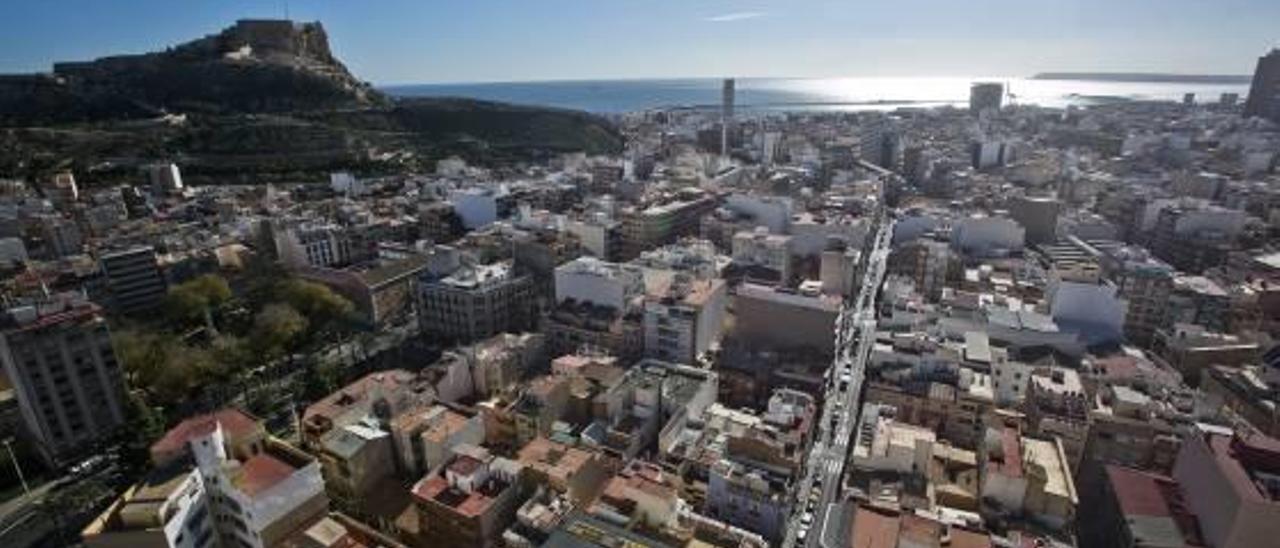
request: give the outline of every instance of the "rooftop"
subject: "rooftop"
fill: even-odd
[[[1151,546],[1202,546],[1203,542],[1196,518],[1186,506],[1176,481],[1166,476],[1109,464],[1106,468],[1107,478],[1136,545]]]
[[[267,452],[263,452],[249,458],[232,474],[232,481],[236,488],[248,496],[252,498],[264,493],[291,476],[298,470],[295,466]]]
[[[225,436],[232,440],[260,432],[262,428],[257,419],[236,408],[226,408],[215,412],[186,419],[172,428],[160,439],[151,445],[150,450],[153,460],[158,456],[168,457],[178,454],[185,453],[187,444],[193,439],[209,435],[220,425]]]
[[[1226,478],[1235,492],[1243,499],[1259,503],[1266,502],[1273,503],[1280,502],[1280,482],[1275,480],[1280,470],[1280,441],[1263,435],[1243,435],[1238,433],[1231,436],[1211,432],[1203,434],[1213,456],[1215,464]]]
[[[517,461],[526,466],[561,482],[568,481],[582,469],[585,464],[591,460],[592,455],[586,451],[577,448],[565,446],[542,437],[538,437],[529,442],[519,452]]]
[[[1025,462],[1036,465],[1043,470],[1045,479],[1044,492],[1068,499],[1074,502],[1076,498],[1075,489],[1071,479],[1071,473],[1067,463],[1056,442],[1032,438],[1024,438],[1022,441],[1025,453]]]

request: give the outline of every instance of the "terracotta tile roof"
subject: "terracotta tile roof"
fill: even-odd
[[[185,452],[187,443],[194,438],[207,435],[213,431],[216,425],[220,425],[228,438],[236,438],[251,434],[260,428],[258,420],[237,408],[227,408],[215,412],[186,419],[171,429],[150,447],[151,455],[170,455]]]
[[[441,476],[435,475],[424,478],[415,484],[412,489],[413,495],[423,501],[429,501],[434,500],[437,495],[449,487],[447,481]]]
[[[465,455],[458,455],[447,467],[449,471],[462,476],[466,476],[471,474],[478,470],[484,463],[478,459]]]
[[[331,421],[350,410],[367,404],[370,397],[378,392],[384,397],[391,398],[414,383],[416,376],[410,372],[398,369],[371,373],[314,403],[305,410],[303,420],[309,422],[318,417],[322,417]]]
[[[473,517],[483,514],[492,504],[494,499],[480,490],[466,492],[450,487],[447,480],[443,476],[434,475],[423,479],[414,485],[412,492],[415,498],[424,503],[430,502],[450,508],[459,515]]]
[[[520,450],[517,459],[520,463],[549,477],[558,482],[567,482],[582,469],[591,458],[589,453],[580,449],[563,445],[544,438],[539,437],[532,440]]]
[[[903,544],[907,544],[911,546],[939,546],[945,527],[939,522],[912,514],[901,515],[900,522],[899,535]]]
[[[854,517],[850,539],[850,548],[897,548],[899,539],[899,516],[895,513],[890,513],[865,507],[858,507]]]
[[[951,541],[950,548],[992,548],[993,544],[989,534],[970,531],[955,527],[951,527],[950,534]]]
[[[442,419],[436,424],[422,433],[422,437],[437,443],[442,443],[449,437],[461,431],[467,426],[469,419],[462,415],[451,410],[446,410],[443,414]]]
[[[1157,535],[1167,536],[1173,534],[1181,537],[1181,541],[1189,546],[1203,546],[1196,518],[1185,505],[1177,483],[1169,477],[1115,465],[1107,465],[1106,473],[1122,513],[1130,527],[1145,527],[1144,531],[1133,531],[1136,535],[1150,542],[1156,539]]]
[[[296,471],[294,467],[266,453],[260,453],[246,460],[234,474],[233,481],[236,487],[250,497],[255,497],[288,478]]]

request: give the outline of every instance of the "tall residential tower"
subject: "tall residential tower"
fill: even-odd
[[[37,303],[14,306],[0,314],[0,360],[5,374],[14,387],[25,427],[46,461],[54,464],[66,462],[95,441],[110,434],[124,421],[123,386],[121,370],[115,357],[107,324],[99,307],[76,293],[56,295]]]
[[[1245,107],[1244,116],[1249,117],[1256,116],[1265,118],[1280,124],[1280,47],[1259,59]]]

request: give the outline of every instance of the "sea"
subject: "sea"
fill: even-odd
[[[970,85],[975,82],[1000,82],[1007,86],[1006,104],[1028,104],[1059,108],[1123,101],[1181,101],[1185,93],[1194,93],[1199,103],[1217,102],[1223,93],[1237,93],[1242,99],[1247,93],[1248,85],[1229,83],[1179,83],[1131,81],[1121,82],[1093,80],[1049,80],[1022,78],[961,78],[957,77],[865,78],[741,78],[736,80],[736,108],[748,111],[836,111],[891,110],[902,107],[967,106]],[[691,79],[570,80],[531,82],[398,85],[381,88],[391,95],[405,97],[457,97],[579,110],[605,114],[614,114],[661,108],[713,108],[719,104],[722,80],[710,78]]]

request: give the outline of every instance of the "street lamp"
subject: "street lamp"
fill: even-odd
[[[11,438],[6,438],[3,442],[8,452],[24,491],[24,495],[29,495],[30,491],[29,487],[26,481],[15,454],[11,446]]]

